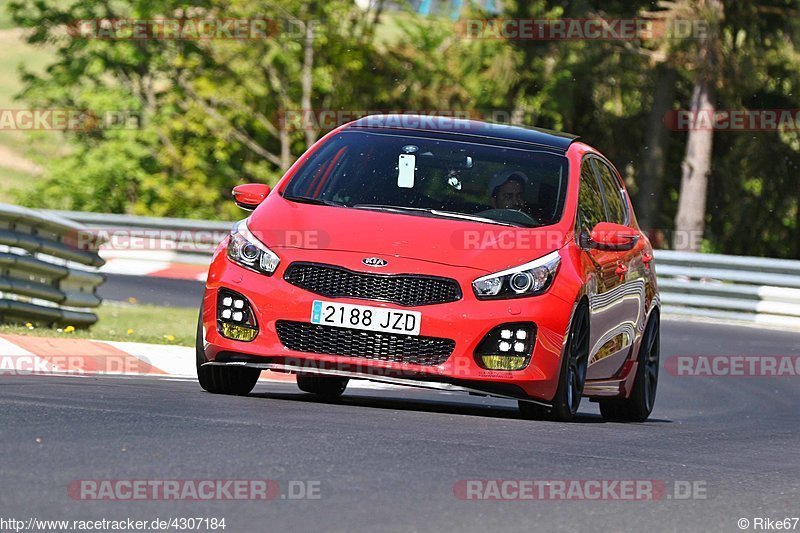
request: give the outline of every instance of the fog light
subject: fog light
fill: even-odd
[[[523,356],[484,355],[482,358],[483,366],[488,369],[495,370],[504,370],[511,371],[520,370],[527,366],[527,357]]]
[[[256,337],[258,330],[248,327],[246,327],[235,324],[224,322],[220,322],[220,333],[225,337],[230,339],[248,342],[253,340]]]
[[[230,339],[248,342],[253,340],[258,335],[258,327],[256,319],[246,298],[243,296],[227,289],[220,289],[217,301],[217,314],[218,330],[222,336]]]
[[[483,368],[490,370],[497,370],[514,371],[526,368],[530,361],[535,340],[535,325],[531,323],[502,324],[494,328],[482,339],[475,351],[475,360]]]

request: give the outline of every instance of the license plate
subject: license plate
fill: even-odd
[[[312,304],[311,322],[317,324],[363,330],[412,335],[419,336],[421,319],[421,313],[414,311],[405,311],[385,308],[320,301],[316,300]]]

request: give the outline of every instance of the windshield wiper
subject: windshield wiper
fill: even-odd
[[[432,209],[405,206],[401,206],[377,204],[355,204],[351,207],[359,209],[405,212],[418,212],[431,213]]]
[[[447,211],[425,208],[376,204],[354,204],[352,208],[365,209],[387,211],[421,213],[444,218],[449,218],[460,219],[491,224],[515,227],[523,227],[518,225],[477,216]]]
[[[346,204],[336,202],[322,198],[317,198],[306,196],[290,196],[284,195],[284,199],[300,203],[304,203],[316,205],[337,206],[342,206]]]
[[[461,219],[492,224],[515,227],[524,227],[519,225],[478,216],[446,211],[432,210],[433,214],[441,215],[453,218],[457,218]]]

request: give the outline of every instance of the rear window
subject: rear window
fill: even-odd
[[[591,159],[587,158],[582,161],[579,189],[578,209],[579,229],[584,232],[590,232],[596,224],[605,220],[606,216],[600,188],[593,168]]]
[[[597,169],[601,185],[602,185],[607,212],[607,221],[619,224],[627,224],[627,209],[624,202],[623,189],[617,177],[613,171],[606,163],[593,157],[593,161]]]

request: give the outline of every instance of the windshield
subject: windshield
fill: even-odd
[[[553,224],[560,220],[566,189],[567,160],[564,156],[541,151],[455,140],[430,134],[386,133],[347,131],[339,134],[314,153],[291,180],[284,194],[288,200],[405,213],[416,215],[463,219],[525,227],[532,227]]]

